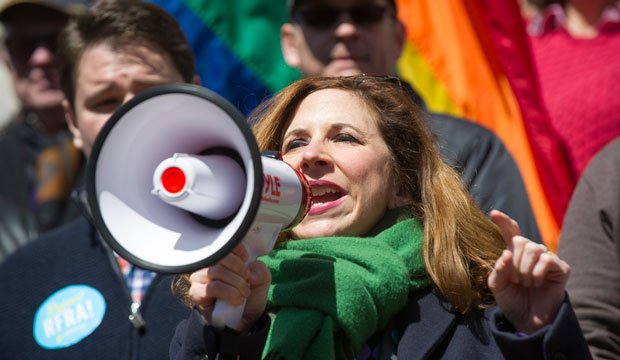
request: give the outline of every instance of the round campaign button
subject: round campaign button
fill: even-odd
[[[93,287],[85,285],[70,285],[55,292],[42,303],[35,314],[33,329],[33,335],[37,343],[42,347],[48,349],[56,349],[69,347],[79,342],[88,336],[100,325],[106,310],[105,300],[101,293]]]

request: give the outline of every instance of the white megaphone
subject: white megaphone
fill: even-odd
[[[108,245],[122,257],[141,268],[164,273],[180,273],[191,272],[213,264],[231,251],[242,240],[252,260],[270,252],[279,233],[294,226],[302,220],[311,206],[312,196],[308,183],[304,176],[280,159],[277,152],[261,155],[253,135],[242,114],[224,98],[202,87],[186,84],[168,84],[142,91],[116,111],[100,132],[93,147],[87,167],[86,184],[89,205],[94,223]],[[232,307],[218,300],[212,318],[213,326],[237,328],[244,306]]]

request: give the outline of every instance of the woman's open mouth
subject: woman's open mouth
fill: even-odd
[[[346,194],[339,186],[331,182],[323,180],[317,181],[309,181],[311,187],[313,199],[313,204],[309,212],[309,215],[313,215],[322,213],[332,208],[337,206],[344,201]]]

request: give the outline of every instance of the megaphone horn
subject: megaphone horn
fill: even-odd
[[[276,156],[261,156],[255,139],[242,114],[224,98],[202,87],[188,84],[168,84],[147,89],[119,108],[105,125],[97,137],[87,166],[86,185],[92,217],[104,240],[122,257],[142,268],[163,273],[186,273],[211,265],[230,252],[242,240],[249,243],[249,239],[262,239],[255,244],[245,244],[254,258],[269,252],[279,231],[300,222],[311,206],[311,193],[305,177]]]

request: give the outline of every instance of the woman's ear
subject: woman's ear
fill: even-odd
[[[394,184],[392,188],[393,188],[388,205],[388,209],[392,209],[400,207],[409,206],[413,205],[415,203],[408,194],[403,190],[402,186]]]

